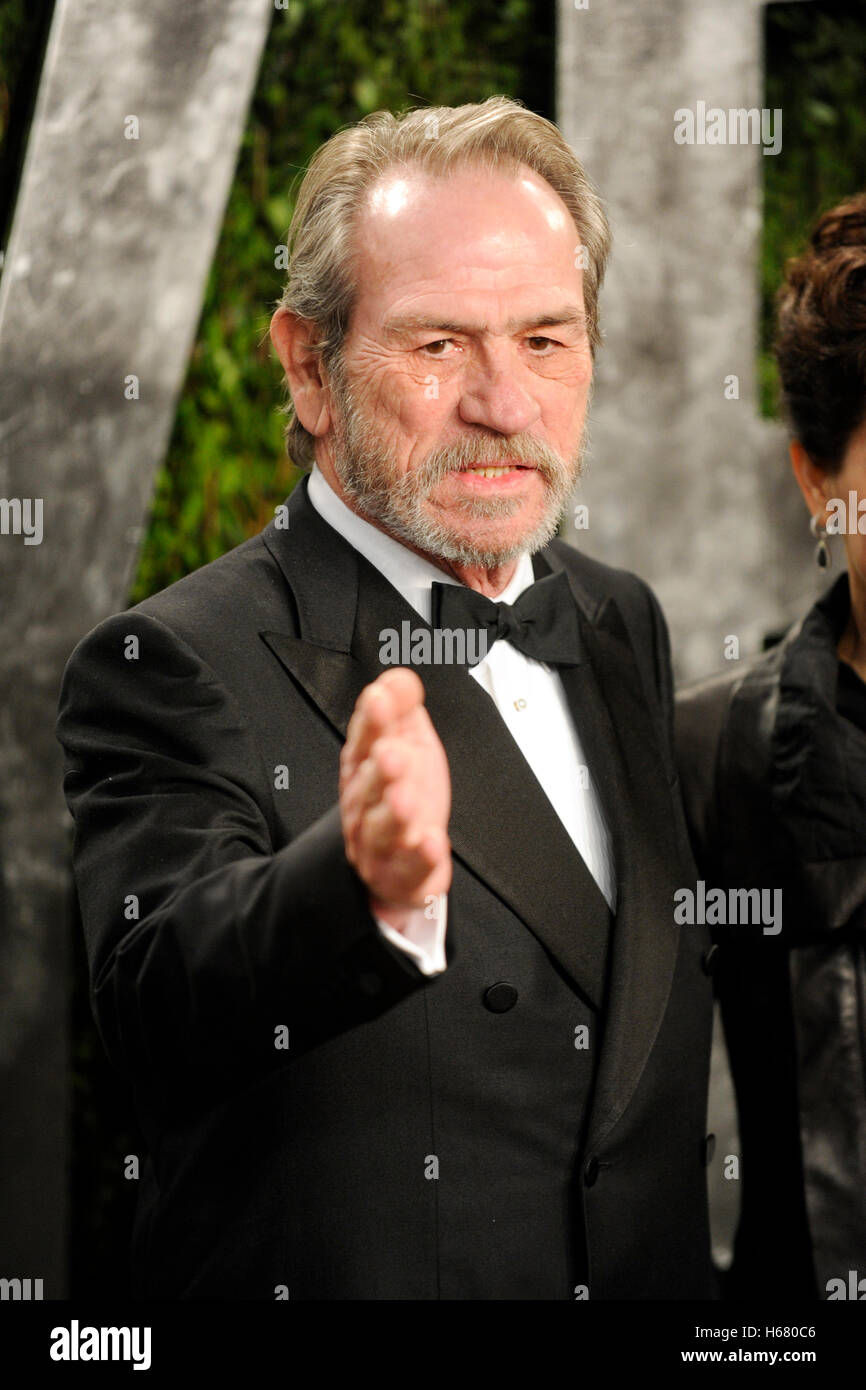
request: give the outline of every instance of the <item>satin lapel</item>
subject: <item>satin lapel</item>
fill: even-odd
[[[454,854],[516,913],[593,1007],[598,1008],[602,1000],[611,918],[607,903],[488,695],[464,668],[445,665],[416,665],[425,687],[427,708],[448,755],[452,781],[452,816],[449,830]],[[263,639],[332,725],[343,737],[359,691],[385,669],[379,662],[381,632],[409,620],[414,630],[427,626],[400,594],[320,518],[298,488],[290,501],[290,530],[284,534],[268,528],[264,537],[289,582],[297,604],[299,633],[263,632]]]
[[[351,652],[357,609],[358,581],[358,556],[351,546],[319,516],[306,496],[306,478],[292,492],[288,504],[288,528],[278,530],[273,523],[263,530],[262,539],[281,569],[289,585],[294,631],[260,631],[260,636],[335,728],[344,733],[359,693],[368,680]]]
[[[679,928],[674,919],[674,892],[688,883],[676,835],[672,794],[629,636],[616,601],[607,597],[589,620],[582,603],[578,602],[587,661],[579,668],[561,668],[561,674],[592,776],[602,798],[614,842],[618,895],[613,937],[606,1022],[587,1143],[596,1145],[622,1115],[639,1081],[663,1019],[673,979],[679,943]],[[550,556],[552,568],[559,568],[555,556]]]

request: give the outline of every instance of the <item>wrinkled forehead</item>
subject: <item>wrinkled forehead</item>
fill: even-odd
[[[361,293],[379,298],[390,289],[399,292],[415,283],[430,288],[509,290],[509,286],[550,276],[557,284],[579,282],[575,253],[581,242],[570,212],[556,191],[540,176],[522,164],[507,169],[464,165],[441,173],[415,167],[390,169],[367,190],[354,230],[355,280]]]

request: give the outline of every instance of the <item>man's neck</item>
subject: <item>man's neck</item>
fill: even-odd
[[[443,561],[439,562],[444,569],[465,585],[494,600],[507,588],[515,574],[518,562],[514,560],[506,564],[490,569],[479,567],[463,566]],[[434,557],[428,557],[436,562]]]

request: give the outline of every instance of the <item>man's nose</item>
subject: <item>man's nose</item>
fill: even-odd
[[[485,361],[474,366],[465,377],[459,403],[459,414],[465,423],[481,426],[505,435],[516,434],[531,427],[540,417],[541,412],[530,383],[524,379],[528,374],[527,369],[507,353],[489,354]]]

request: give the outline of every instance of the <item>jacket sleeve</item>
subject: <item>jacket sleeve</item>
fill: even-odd
[[[695,859],[702,877],[718,883],[721,870],[723,828],[719,822],[717,803],[717,771],[732,695],[737,683],[724,674],[677,691],[675,710],[675,737],[677,762],[687,823]]]
[[[632,647],[637,657],[643,688],[660,736],[660,744],[669,777],[673,780],[676,775],[674,755],[674,699],[670,639],[666,620],[655,593],[645,581],[637,576],[628,574],[629,587],[621,593],[622,610]]]
[[[653,591],[647,585],[646,594],[650,609],[653,634],[653,650],[655,666],[655,677],[663,719],[667,749],[672,759],[674,747],[674,702],[670,639],[666,620],[660,605]]]
[[[199,1087],[222,1089],[287,1063],[301,1051],[382,1013],[426,980],[409,955],[385,941],[369,911],[365,887],[345,857],[337,804],[287,845],[274,847],[272,785],[236,700],[190,646],[160,621],[136,610],[106,620],[79,645],[66,665],[56,731],[66,754],[64,792],[75,823],[73,863],[88,951],[94,1014],[109,1058],[137,1083],[165,1083],[185,1076]]]

